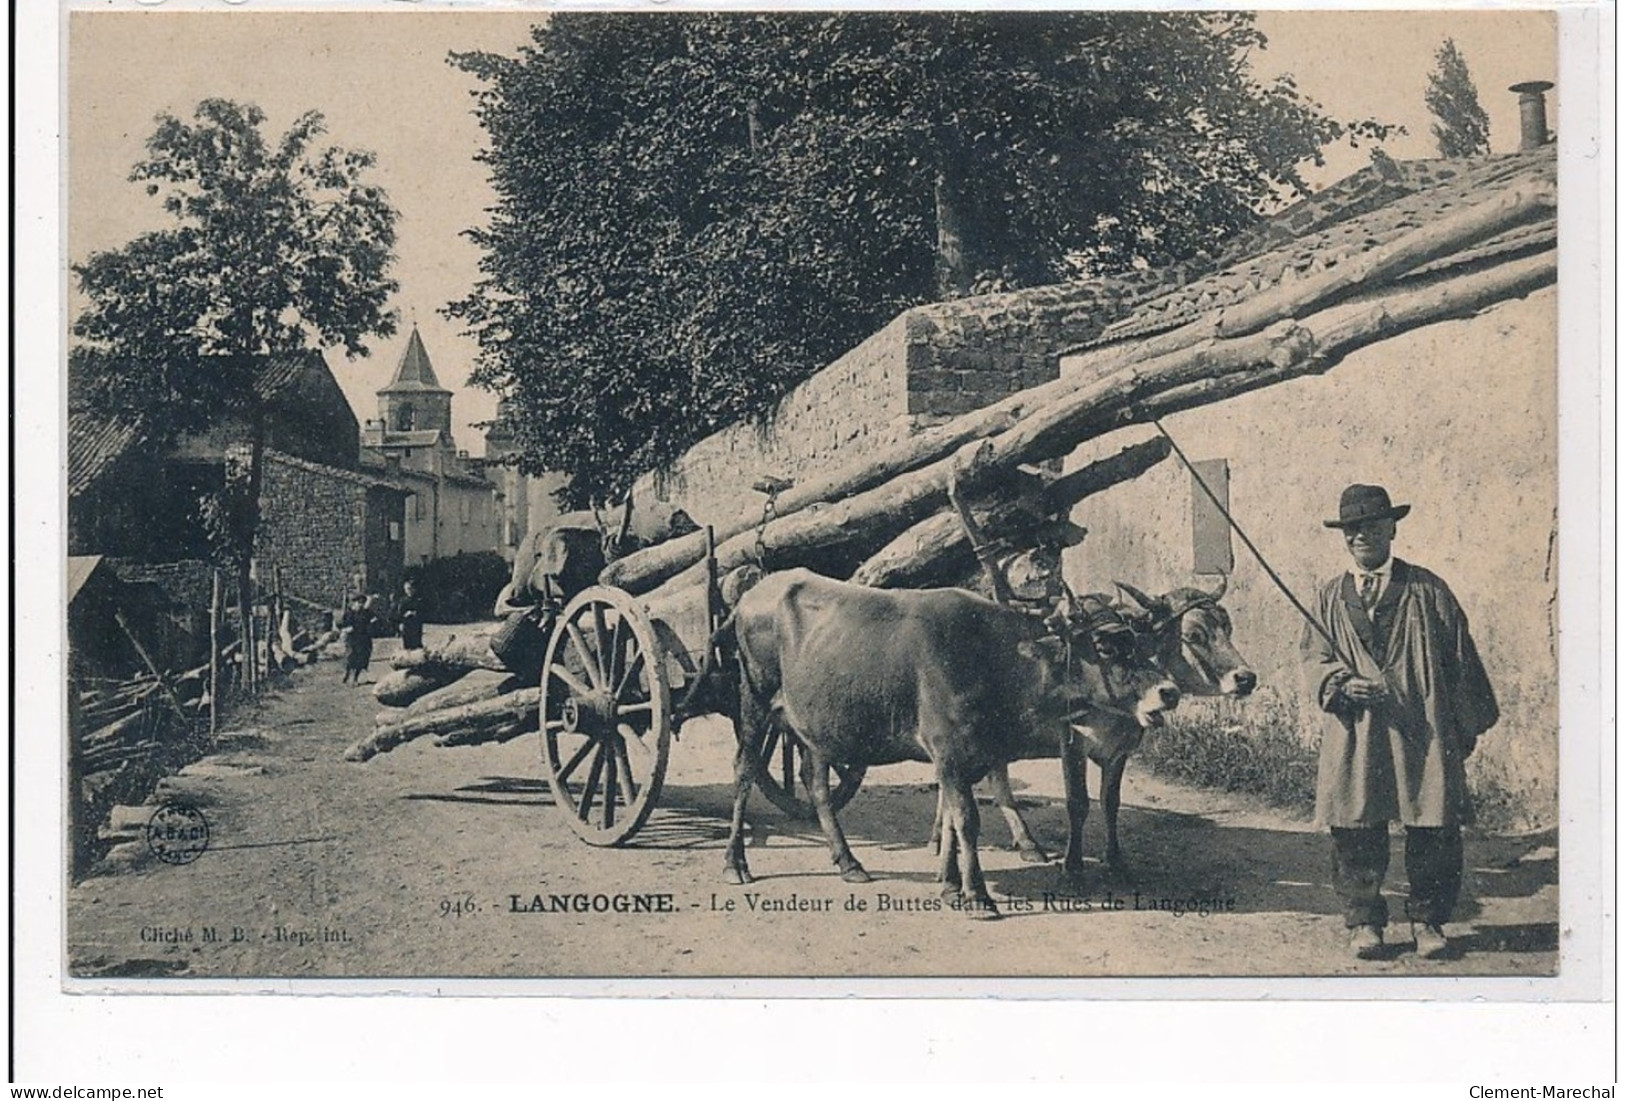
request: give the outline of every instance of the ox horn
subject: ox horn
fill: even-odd
[[[1218,576],[1218,581],[1217,586],[1209,595],[1209,599],[1215,602],[1220,601],[1226,593],[1228,585],[1228,574],[1221,572]]]
[[[1157,612],[1159,603],[1145,593],[1122,581],[1114,581],[1115,586],[1126,596],[1132,600],[1144,613],[1154,616]]]

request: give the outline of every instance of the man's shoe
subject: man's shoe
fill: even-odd
[[[1360,925],[1352,928],[1349,942],[1350,948],[1355,958],[1362,960],[1372,960],[1380,957],[1384,949],[1383,933],[1380,927],[1372,925]]]
[[[1416,951],[1420,958],[1432,960],[1442,959],[1450,953],[1449,943],[1440,926],[1433,924],[1414,924],[1412,928]]]

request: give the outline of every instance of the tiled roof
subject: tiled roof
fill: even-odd
[[[1385,159],[1298,203],[1233,240],[1218,261],[1218,270],[1190,281],[1171,274],[1160,290],[1142,301],[1085,347],[1095,347],[1171,329],[1288,281],[1337,266],[1506,189],[1522,184],[1556,185],[1555,146],[1534,151],[1479,159],[1398,163]],[[1554,247],[1556,236],[1555,213],[1550,212],[1413,270],[1405,278],[1416,278],[1500,257]]]
[[[381,394],[395,392],[420,392],[451,393],[440,385],[418,331],[414,326],[392,381],[376,393]]]
[[[140,422],[134,417],[106,417],[84,411],[70,412],[68,420],[68,492],[71,499],[88,489],[128,451],[131,446],[144,437]]]
[[[267,449],[265,455],[266,462],[287,466],[307,472],[369,487],[380,487],[403,492],[410,492],[409,488],[394,481],[363,472],[354,471],[313,462],[278,451]]]
[[[133,415],[104,414],[84,407],[86,399],[83,381],[70,369],[69,385],[68,452],[68,490],[71,498],[89,489],[130,448],[146,438],[140,418]],[[325,360],[317,350],[302,353],[262,357],[254,377],[255,390],[261,400],[271,401],[293,386],[310,369],[326,370]]]

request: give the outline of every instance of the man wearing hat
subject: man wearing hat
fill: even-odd
[[[1390,556],[1398,521],[1408,514],[1410,505],[1393,505],[1383,487],[1354,484],[1342,492],[1337,519],[1323,522],[1342,533],[1353,567],[1323,585],[1318,595],[1317,627],[1306,627],[1301,646],[1307,687],[1323,721],[1316,803],[1318,819],[1330,828],[1334,851],[1333,884],[1344,906],[1352,953],[1362,960],[1382,957],[1388,913],[1381,891],[1389,860],[1388,824],[1396,819],[1406,826],[1405,867],[1411,887],[1406,909],[1418,955],[1432,960],[1449,955],[1450,947],[1442,929],[1451,917],[1460,890],[1463,862],[1460,827],[1473,819],[1464,766],[1479,737],[1498,721],[1498,704],[1468,629],[1468,619],[1446,584],[1430,571]]]

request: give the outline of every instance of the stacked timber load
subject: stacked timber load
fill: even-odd
[[[362,762],[412,740],[431,735],[440,746],[503,742],[536,729],[540,657],[533,645],[515,645],[515,638],[540,632],[533,613],[514,613],[504,622],[456,636],[442,646],[400,651],[391,660],[392,671],[374,687],[375,698],[386,707],[376,717],[373,732],[347,749],[344,759]]]
[[[1063,514],[1086,496],[1141,472],[1166,455],[1167,440],[1157,436],[1047,486],[1025,484],[1019,471],[1064,459],[1080,446],[1122,430],[1299,377],[1326,373],[1358,349],[1427,325],[1468,315],[1550,285],[1556,278],[1556,250],[1502,251],[1494,243],[1549,223],[1555,207],[1555,182],[1548,173],[1532,173],[1480,201],[1428,219],[1417,219],[1373,248],[1310,270],[1156,335],[1090,352],[1087,367],[918,433],[827,475],[800,481],[774,496],[772,515],[756,526],[744,521],[714,531],[718,575],[751,563],[770,571],[798,566],[872,585],[909,587],[957,583],[972,569],[968,543],[947,498],[950,481],[991,505],[988,531],[1012,543],[1021,540],[1020,525],[1034,514]],[[694,533],[631,553],[605,567],[599,581],[643,596],[654,618],[685,616],[707,584],[706,533]],[[1464,274],[1443,281],[1427,278],[1438,265],[1481,253],[1485,258]]]

